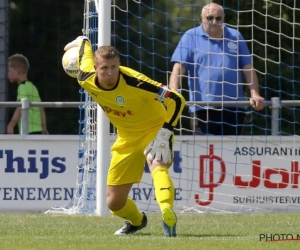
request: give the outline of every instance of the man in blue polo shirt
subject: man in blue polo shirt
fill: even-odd
[[[243,87],[245,84],[249,87],[251,95],[250,104],[257,111],[264,109],[264,99],[260,96],[259,92],[257,75],[252,65],[252,57],[248,49],[247,45],[239,31],[228,27],[224,25],[224,12],[222,6],[215,3],[209,3],[202,9],[201,18],[202,24],[185,32],[175,50],[171,60],[174,64],[170,80],[170,87],[176,89],[180,89],[181,76],[187,71],[188,73],[189,97],[190,101],[235,101],[244,100]],[[222,105],[217,107],[196,105],[190,107],[191,119],[191,127],[195,134],[234,135],[241,135],[245,118],[245,108],[241,107],[227,108]],[[243,73],[245,78],[246,84],[243,80]]]

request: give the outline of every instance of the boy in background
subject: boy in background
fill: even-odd
[[[29,68],[29,63],[27,58],[21,54],[16,54],[8,58],[8,78],[10,82],[15,82],[19,85],[17,92],[17,101],[21,101],[22,98],[28,98],[30,102],[40,102],[41,100],[37,89],[33,83],[28,80],[27,76]],[[32,107],[29,109],[28,126],[28,134],[48,134],[46,123],[46,117],[45,112],[43,107]],[[21,107],[17,107],[7,127],[7,134],[14,134],[14,128],[17,123],[19,128],[19,133],[21,133]]]

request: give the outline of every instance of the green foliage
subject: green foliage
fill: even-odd
[[[300,58],[298,54],[300,50],[300,45],[295,38],[300,36],[300,28],[296,29],[300,17],[296,15],[294,10],[291,6],[299,8],[300,4],[292,0],[287,1],[283,4],[274,2],[240,0],[214,1],[224,6],[226,23],[230,26],[237,27],[248,42],[249,49],[254,54],[254,65],[258,73],[261,94],[267,101],[274,97],[279,97],[283,100],[294,100],[299,98],[300,87],[296,65],[300,65]],[[116,31],[113,37],[113,41],[125,56],[125,64],[137,69],[155,79],[164,83],[168,81],[169,73],[172,69],[170,58],[180,38],[185,31],[199,24],[200,14],[205,1],[142,1],[141,5],[129,0],[128,12],[120,11],[116,12],[114,27]],[[263,112],[249,112],[249,125],[246,130],[246,134],[258,134],[267,135],[271,133],[271,111],[268,106]],[[281,118],[281,126],[282,134],[295,134],[300,128],[293,118],[298,109],[294,108],[282,109]],[[186,118],[183,123],[185,127],[190,127]],[[249,91],[245,89],[245,93],[249,98]],[[187,91],[183,93],[188,100]],[[182,87],[187,88],[186,81]],[[183,115],[188,116],[187,109]],[[129,26],[129,33],[125,27]]]
[[[238,25],[240,31],[248,42],[249,47],[254,56],[254,66],[257,70],[259,79],[261,95],[267,100],[271,100],[272,97],[278,97],[282,100],[295,100],[299,99],[300,88],[299,75],[297,72],[297,68],[300,63],[300,59],[299,55],[300,49],[300,45],[296,38],[300,36],[300,32],[297,26],[300,21],[300,17],[294,9],[300,7],[300,2],[292,0],[284,1],[284,5],[281,1],[256,1],[238,0],[228,1],[214,1],[226,7],[225,8],[226,21],[231,25]],[[295,123],[295,114],[299,112],[297,108],[286,107],[282,109],[280,120],[282,135],[297,134],[300,128],[298,123]],[[271,121],[271,110],[267,109],[264,112],[251,114],[251,119],[257,126],[249,133],[260,134],[265,134],[266,124],[270,135]],[[237,13],[236,10],[242,11]]]
[[[298,100],[300,91],[299,83],[300,47],[298,40],[300,36],[300,17],[299,13],[300,1],[290,0],[278,1],[220,0],[216,2],[223,6],[226,14],[225,22],[229,25],[236,25],[248,43],[250,51],[254,54],[254,66],[258,72],[261,95],[268,101],[273,97],[279,97],[284,100]],[[9,54],[22,53],[28,57],[31,64],[30,79],[39,87],[43,101],[78,101],[80,97],[78,84],[64,73],[61,66],[61,59],[64,45],[71,40],[81,34],[83,23],[83,0],[77,0],[66,2],[59,1],[35,0],[29,1],[15,0],[16,8],[10,10],[10,49]],[[167,0],[155,1],[151,0],[139,1],[124,1],[118,0],[113,3],[119,7],[112,9],[112,44],[118,48],[122,55],[122,64],[133,68],[162,83],[168,83],[169,74],[172,69],[170,58],[182,34],[188,29],[199,25],[201,9],[206,1],[193,0],[171,1]],[[77,133],[78,129],[78,110],[53,109],[47,110],[50,133]],[[267,108],[261,112],[250,112],[248,134],[270,134],[271,122],[271,110]],[[281,113],[281,124],[282,134],[295,134],[299,132],[300,126],[295,120],[299,112],[297,108],[284,107]],[[15,100],[15,89],[10,87],[9,100]],[[184,119],[184,126],[189,128],[188,119]],[[68,120],[68,123],[62,124],[61,119]],[[182,87],[187,88],[186,81]],[[187,99],[187,91],[183,93]],[[184,116],[188,115],[185,109]],[[246,95],[250,93],[245,89]]]
[[[38,88],[43,101],[80,101],[79,86],[76,80],[67,76],[61,65],[61,60],[63,53],[63,49],[66,44],[82,33],[83,18],[83,1],[79,0],[75,0],[71,2],[58,1],[36,0],[28,1],[16,0],[14,1],[16,8],[10,9],[9,16],[10,21],[9,30],[9,55],[20,53],[25,55],[29,60],[30,65],[29,78]],[[78,134],[78,124],[79,110],[74,108],[70,109],[61,108],[63,109],[46,109],[48,129],[51,134]],[[9,101],[16,101],[16,86],[9,85]],[[12,114],[13,110],[12,108],[9,113]]]

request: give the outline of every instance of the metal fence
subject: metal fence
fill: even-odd
[[[30,107],[61,108],[77,108],[84,104],[81,102],[31,102],[26,97],[19,102],[0,102],[0,107],[4,108],[5,107],[21,107],[22,112],[21,113],[21,124],[22,122],[21,130],[21,134],[25,135],[28,134],[28,112]],[[271,135],[279,135],[280,131],[279,121],[280,110],[283,106],[287,106],[291,107],[296,106],[300,106],[300,101],[290,100],[281,100],[277,97],[273,97],[270,101],[265,101],[265,107],[271,109]],[[188,106],[192,105],[211,106],[234,107],[239,106],[243,106],[245,107],[250,105],[249,101],[225,101],[223,102],[187,102]]]

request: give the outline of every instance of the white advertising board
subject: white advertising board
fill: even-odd
[[[175,193],[175,206],[177,210],[214,212],[225,211],[232,212],[273,211],[300,211],[300,202],[299,183],[300,169],[299,165],[300,155],[300,148],[296,146],[297,137],[246,137],[234,138],[204,137],[198,136],[196,140],[192,137],[181,137],[176,139],[175,152],[174,164],[170,172],[174,183]],[[145,174],[142,183],[134,186],[131,192],[131,197],[138,202],[140,209],[159,211],[155,198],[150,174]]]
[[[300,148],[296,147],[295,137],[254,137],[236,138],[200,137],[176,137],[174,163],[170,171],[175,186],[175,209],[194,209],[206,211],[244,211],[251,209],[278,211],[300,211],[299,177],[300,173],[299,161],[300,157]],[[76,182],[79,144],[77,136],[0,136],[0,211],[45,211],[54,206],[65,206],[70,202],[73,195]],[[151,176],[146,167],[142,182],[132,188],[130,195],[137,203],[139,208],[143,210],[158,211],[159,209],[156,203],[153,190]]]
[[[50,137],[34,135],[34,136],[23,138],[19,136],[2,136],[0,140],[0,210],[26,210],[44,211],[56,205],[61,206],[67,205],[73,195],[76,181],[78,158],[78,141],[74,137],[48,136]]]

